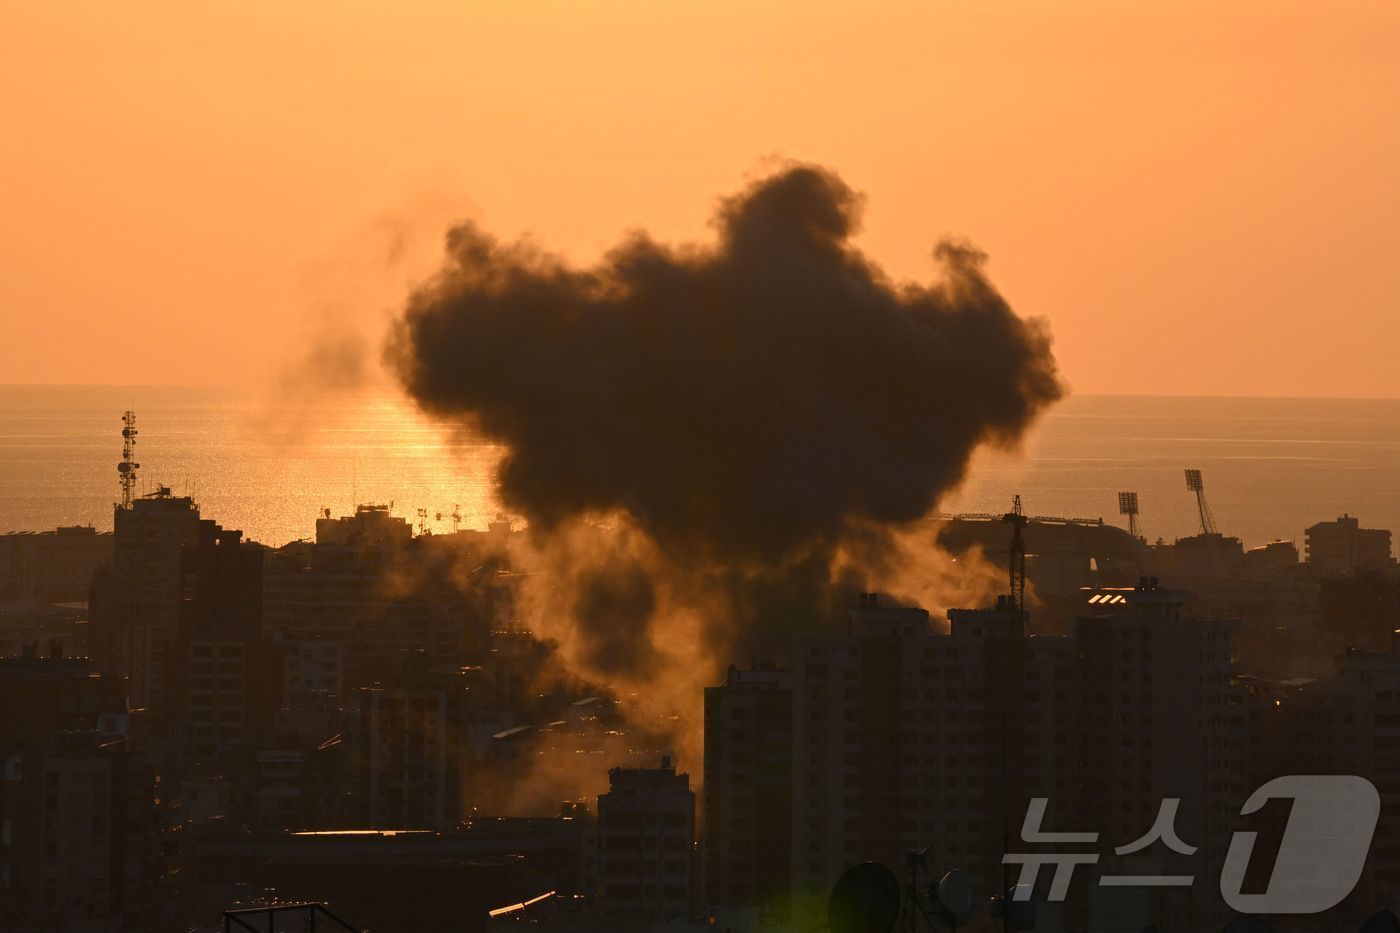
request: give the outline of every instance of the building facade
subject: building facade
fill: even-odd
[[[746,671],[730,665],[724,685],[705,688],[704,800],[704,889],[706,906],[753,905],[778,920],[787,917],[791,883],[792,787],[792,674],[769,663]]]
[[[119,507],[114,511],[113,560],[95,574],[90,603],[95,658],[104,671],[127,678],[133,706],[160,709],[169,708],[169,658],[178,629],[182,592],[181,551],[199,540],[200,514],[191,497],[176,497],[164,486],[155,493],[135,499],[129,509]]]
[[[1082,614],[1064,635],[1027,635],[1025,615],[1004,598],[992,609],[950,611],[947,627],[933,623],[922,609],[884,605],[874,593],[864,596],[842,630],[808,634],[796,644],[791,675],[790,884],[794,922],[821,922],[831,886],[846,868],[865,859],[881,862],[903,875],[906,852],[927,849],[934,876],[956,867],[968,873],[977,891],[996,892],[1016,880],[1017,869],[1002,865],[1003,852],[1027,851],[1018,841],[1031,799],[1045,798],[1044,832],[1095,832],[1099,866],[1082,872],[1066,902],[1045,906],[1044,922],[1081,926],[1089,922],[1156,924],[1162,931],[1203,929],[1220,919],[1218,892],[1205,883],[1186,891],[1108,892],[1096,883],[1103,875],[1185,872],[1217,878],[1247,792],[1247,739],[1242,690],[1236,682],[1229,621],[1187,618],[1184,597],[1145,579],[1138,587],[1084,590]],[[712,907],[740,905],[744,867],[770,863],[784,848],[783,834],[737,832],[753,814],[743,781],[760,779],[754,749],[782,747],[782,730],[772,723],[760,736],[735,699],[764,688],[779,694],[778,679],[762,688],[731,671],[731,680],[707,694],[706,891]],[[1159,845],[1125,858],[1114,851],[1146,835],[1166,798],[1178,801],[1174,828],[1196,850],[1189,859]]]
[[[643,929],[665,922],[690,919],[696,912],[695,844],[696,834],[695,794],[689,787],[689,775],[677,772],[669,756],[664,756],[657,768],[614,768],[609,772],[610,790],[598,798],[598,871],[600,912],[607,929],[622,931]]]
[[[1362,529],[1356,516],[1344,515],[1334,521],[1318,523],[1306,529],[1305,553],[1307,561],[1319,576],[1351,574],[1361,571],[1377,572],[1392,569],[1395,565],[1391,555],[1391,531],[1384,529]]]

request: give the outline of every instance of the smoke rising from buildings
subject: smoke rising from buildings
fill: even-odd
[[[587,673],[634,684],[708,681],[728,660],[780,655],[791,632],[833,618],[857,592],[884,580],[891,587],[948,578],[948,557],[908,546],[910,532],[962,478],[979,444],[1014,445],[1038,414],[1063,394],[1045,323],[1016,315],[984,275],[984,256],[968,246],[944,241],[933,252],[942,275],[930,285],[894,281],[853,245],[862,199],[830,170],[792,164],[719,203],[714,244],[669,246],[635,232],[592,267],[578,268],[528,243],[501,242],[468,222],[448,232],[446,264],[413,294],[388,335],[384,360],[423,409],[484,433],[505,446],[498,477],[504,506],[528,519],[542,583],[534,597],[537,623]]]

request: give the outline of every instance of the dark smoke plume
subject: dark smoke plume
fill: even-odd
[[[747,660],[749,651],[777,652],[791,627],[814,624],[872,577],[892,578],[893,534],[932,512],[941,496],[962,480],[972,451],[983,442],[1010,446],[1061,390],[1045,323],[1018,317],[984,275],[982,253],[946,241],[933,252],[943,272],[935,284],[896,283],[851,244],[862,201],[838,176],[819,168],[797,164],[720,203],[715,245],[667,247],[638,232],[593,267],[578,268],[525,243],[501,243],[469,223],[449,231],[446,266],[413,295],[390,335],[385,358],[411,396],[427,411],[456,418],[505,445],[498,476],[504,505],[528,518],[553,583],[548,611],[567,618],[575,656],[596,671],[651,677],[683,641],[711,661]],[[609,545],[595,546],[596,530],[578,531],[602,516],[627,525]]]

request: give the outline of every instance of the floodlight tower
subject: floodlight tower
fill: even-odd
[[[134,459],[134,448],[138,432],[135,426],[135,413],[129,410],[124,413],[122,420],[124,426],[122,431],[123,441],[122,460],[117,464],[121,493],[121,508],[128,510],[132,508],[132,502],[139,465]]]
[[[1205,497],[1202,475],[1200,469],[1185,469],[1186,487],[1195,493],[1197,501],[1202,534],[1217,534],[1217,529]]]
[[[1135,538],[1140,537],[1137,519],[1139,512],[1138,493],[1134,491],[1118,493],[1119,514],[1128,516],[1130,534]]]

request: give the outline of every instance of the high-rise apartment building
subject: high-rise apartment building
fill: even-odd
[[[1236,683],[1229,622],[1188,618],[1181,612],[1185,598],[1146,579],[1136,588],[1083,590],[1083,614],[1063,636],[1026,635],[1024,614],[1003,598],[994,609],[950,611],[946,629],[920,609],[885,605],[868,593],[840,630],[808,634],[795,646],[791,676],[791,887],[796,921],[820,921],[831,885],[846,867],[863,860],[880,861],[902,874],[907,851],[930,848],[933,872],[962,868],[980,891],[993,893],[1017,878],[1018,868],[1002,866],[1003,852],[1026,851],[1019,838],[1030,800],[1045,797],[1044,832],[1096,832],[1100,865],[1084,871],[1067,902],[1047,907],[1046,923],[1156,922],[1161,930],[1204,928],[1218,919],[1219,896],[1211,884],[1124,895],[1097,884],[1104,874],[1190,873],[1216,878],[1248,789],[1243,693]],[[725,853],[737,844],[740,866],[770,859],[781,838],[752,837],[758,856],[749,855],[748,837],[731,829],[749,799],[732,791],[751,723],[734,715],[735,698],[758,688],[731,673],[730,681],[707,695],[706,798],[717,810],[706,814],[707,895],[715,906],[734,906],[742,886]],[[1177,800],[1176,831],[1197,850],[1188,860],[1161,846],[1121,857],[1114,852],[1148,833],[1165,799]],[[770,723],[764,739],[783,731]]]
[[[62,929],[118,929],[124,912],[154,909],[142,900],[143,885],[154,880],[151,867],[155,854],[154,777],[129,747],[125,684],[114,678],[96,674],[86,659],[43,657],[31,652],[22,657],[0,659],[0,929],[25,933]]]
[[[242,540],[241,532],[222,528],[213,521],[201,520],[196,541],[186,546],[180,554],[181,596],[177,633],[168,656],[170,709],[186,729],[196,758],[207,763],[219,756],[240,753],[269,730],[279,697],[280,678],[262,636],[262,547]]]
[[[704,887],[706,906],[753,905],[766,915],[781,919],[788,914],[791,873],[792,698],[791,672],[758,663],[749,671],[730,666],[724,684],[705,689],[704,802]]]
[[[1400,634],[1394,634],[1389,652],[1349,649],[1335,661],[1334,669],[1317,677],[1273,682],[1250,678],[1249,728],[1250,734],[1249,784],[1256,787],[1283,775],[1357,775],[1370,781],[1380,794],[1380,814],[1363,874],[1351,896],[1328,918],[1339,924],[1356,924],[1400,889],[1400,771]]]
[[[177,631],[182,597],[181,550],[198,541],[200,517],[192,498],[175,496],[164,486],[155,493],[134,500],[130,509],[118,507],[114,512],[113,560],[95,575],[91,598],[91,617],[94,630],[93,643],[97,660],[103,671],[127,677],[133,706],[163,709],[169,706],[169,657]]]
[[[1020,710],[1007,708],[1007,701],[1020,699],[1013,682],[999,672],[1020,664],[1022,645],[1021,613],[1008,607],[955,614],[949,634],[936,631],[923,609],[886,606],[869,593],[849,615],[844,631],[810,635],[798,641],[793,658],[793,717],[792,868],[797,919],[819,917],[831,885],[845,868],[862,860],[880,861],[902,873],[905,852],[937,843],[940,859],[969,871],[987,891],[999,886],[1003,819],[1016,820],[1016,799],[1002,800],[1003,774],[1020,773],[1011,759],[1003,769],[1003,755],[1020,757],[1020,744],[1001,740],[1019,730]]]
[[[309,689],[320,690],[333,679],[345,690],[391,677],[399,654],[425,650],[436,662],[465,664],[470,633],[483,630],[473,613],[478,608],[465,596],[458,561],[462,554],[446,542],[458,536],[412,536],[412,526],[383,506],[359,506],[354,516],[318,519],[316,544],[299,542],[268,552],[264,575],[264,629],[271,640],[287,643],[289,651],[319,654],[318,663],[334,660],[333,677],[322,677],[289,653],[299,683],[293,693],[305,693],[307,677],[318,682]],[[347,695],[341,700],[352,705],[353,698]]]
[[[354,736],[355,786],[358,815],[374,828],[444,830],[452,827],[461,819],[468,766],[468,724],[471,699],[467,676],[459,671],[409,670],[389,684],[362,687],[358,692],[358,717]]]
[[[609,772],[610,790],[598,798],[598,876],[601,914],[607,929],[621,931],[647,929],[654,924],[691,918],[696,911],[695,844],[695,795],[689,785],[689,775],[677,772],[669,756],[664,756],[658,768],[614,768]]]
[[[1100,862],[1088,876],[1088,922],[1140,928],[1150,921],[1163,931],[1222,927],[1228,918],[1217,887],[1232,833],[1241,827],[1240,810],[1249,793],[1247,718],[1232,643],[1233,621],[1193,618],[1183,612],[1186,594],[1158,588],[1153,579],[1134,589],[1095,591],[1072,631],[1075,685],[1067,730],[1078,773],[1078,793],[1071,806],[1075,821],[1100,833]],[[1133,843],[1148,833],[1166,800],[1177,800],[1173,825],[1179,838],[1195,851],[1186,856],[1159,843],[1130,855],[1116,856],[1112,849]],[[1173,875],[1200,879],[1188,888],[1137,888],[1129,896],[1098,884],[1100,878],[1114,875]]]
[[[196,759],[208,763],[220,755],[237,754],[270,729],[279,696],[280,677],[262,637],[262,547],[242,541],[241,531],[224,529],[213,521],[201,520],[195,541],[184,548],[179,557],[181,592],[177,632],[169,653],[168,676],[170,708],[186,729]]]

